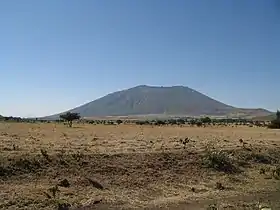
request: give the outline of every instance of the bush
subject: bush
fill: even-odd
[[[180,124],[185,124],[186,122],[184,119],[180,118],[181,119],[177,119],[177,124],[182,125]]]
[[[275,129],[280,129],[280,121],[274,120],[272,121],[271,122],[268,126],[268,128]]]
[[[196,124],[196,120],[192,119],[191,119],[189,123],[191,125],[195,125]]]
[[[236,167],[232,162],[232,161],[227,153],[223,151],[210,151],[208,150],[205,157],[204,162],[207,167],[215,169],[219,171],[227,172],[229,173],[233,173],[238,171]]]
[[[205,124],[210,124],[211,123],[211,119],[208,117],[203,117],[205,118],[201,118],[201,122]]]
[[[197,121],[196,124],[196,126],[200,127],[204,124],[200,121]]]
[[[155,123],[155,125],[160,125],[158,126],[162,125],[165,125],[166,124],[165,121],[161,120],[157,120]]]
[[[177,124],[177,121],[175,119],[171,119],[167,121],[168,124],[175,125]]]

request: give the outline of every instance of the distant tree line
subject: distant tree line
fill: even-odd
[[[212,125],[213,126],[215,125],[220,126],[224,125],[225,126],[230,124],[233,125],[248,125],[263,126],[266,124],[263,122],[259,121],[255,121],[247,119],[233,119],[229,118],[223,119],[212,119],[208,117],[204,117],[200,118],[187,118],[171,119],[161,120],[163,119],[154,120],[150,120],[136,121],[136,124],[141,125],[154,125],[158,126],[163,125],[182,125],[199,126],[197,127],[204,126],[208,126]]]
[[[109,120],[103,119],[105,120],[100,120],[82,119],[79,113],[69,112],[61,114],[59,119],[53,120],[47,120],[35,118],[26,118],[14,117],[10,116],[10,117],[0,116],[0,121],[15,122],[20,122],[37,123],[35,122],[48,123],[53,122],[60,123],[64,122],[70,127],[72,127],[74,121],[78,123],[97,124],[110,125],[129,124],[146,125],[161,126],[176,125],[180,126],[185,125],[201,127],[202,126],[235,126],[242,125],[251,127],[255,126],[262,127],[268,126],[270,128],[280,128],[280,113],[278,110],[276,114],[276,119],[272,121],[267,125],[265,121],[255,121],[248,119],[242,119],[226,118],[220,119],[207,117],[195,118],[188,117],[176,118],[165,119],[135,120],[123,119]]]

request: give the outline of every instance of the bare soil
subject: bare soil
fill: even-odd
[[[280,209],[279,203],[280,183],[277,171],[279,167],[280,147],[280,131],[263,128],[234,126],[219,127],[155,126],[121,125],[101,125],[75,124],[73,128],[69,128],[62,124],[0,123],[0,209],[132,209],[208,209],[212,206],[219,209],[261,209],[259,205],[267,205],[273,209]],[[220,152],[226,155],[231,164],[222,161],[225,167],[217,167],[208,163],[211,155]]]

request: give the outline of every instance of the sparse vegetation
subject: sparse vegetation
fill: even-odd
[[[255,121],[247,119],[232,119],[230,118],[212,119],[209,117],[196,118],[186,117],[179,118],[157,119],[144,120],[130,119],[101,119],[96,120],[90,119],[81,119],[78,113],[72,113],[68,112],[59,116],[63,118],[50,121],[51,120],[45,120],[36,118],[36,119],[21,118],[15,117],[6,117],[0,118],[0,121],[10,122],[29,123],[49,123],[53,122],[58,123],[62,123],[66,121],[70,128],[74,120],[77,120],[77,123],[97,125],[103,124],[103,125],[126,124],[146,125],[157,126],[171,125],[186,126],[208,127],[211,126],[239,126],[241,125],[251,127],[255,126],[258,127],[263,127],[267,126],[265,121]],[[69,121],[68,121],[65,117],[69,119],[75,118]],[[271,123],[270,127],[273,127]]]
[[[250,128],[247,120],[244,126],[242,120],[221,120],[211,119],[211,123],[207,120],[187,118],[165,119],[140,121],[128,119],[121,119],[121,124],[112,119],[100,120],[88,120],[80,119],[75,129],[68,129],[60,121],[44,123],[37,121],[29,123],[5,121],[0,124],[0,182],[1,191],[0,209],[59,209],[94,208],[103,207],[107,209],[116,207],[121,208],[137,207],[141,209],[148,206],[152,203],[160,205],[170,203],[170,199],[175,198],[173,202],[189,200],[191,210],[193,197],[203,200],[212,196],[223,201],[232,202],[234,207],[239,205],[238,201],[233,199],[227,200],[228,195],[234,198],[235,194],[246,195],[253,193],[259,194],[259,190],[264,189],[274,195],[280,178],[279,165],[280,151],[277,145],[280,138],[280,133],[260,127],[254,126]],[[178,209],[170,204],[167,209]],[[201,122],[203,126],[197,126],[197,122]],[[11,192],[20,192],[15,195]]]

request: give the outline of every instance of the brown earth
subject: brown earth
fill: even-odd
[[[62,209],[63,204],[69,204],[70,209],[129,209],[134,208],[161,209],[206,209],[215,204],[221,209],[259,209],[258,204],[267,204],[273,209],[280,209],[279,203],[280,185],[279,177],[275,169],[279,168],[280,146],[280,131],[263,128],[238,127],[234,126],[220,127],[191,127],[169,126],[105,125],[76,124],[73,128],[68,128],[62,124],[0,123],[0,209]],[[209,164],[209,159],[213,154],[220,154],[225,155],[230,164],[225,161],[222,168]],[[214,153],[222,149],[222,153]]]

